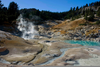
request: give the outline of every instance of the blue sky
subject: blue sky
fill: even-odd
[[[100,1],[100,0],[1,0],[4,5],[4,6],[8,7],[9,3],[13,1],[17,3],[19,5],[19,9],[26,8],[35,8],[41,10],[45,10],[53,12],[61,12],[68,11],[71,7],[75,7],[80,6],[78,7],[85,5],[87,3],[88,4],[92,2],[99,1]]]

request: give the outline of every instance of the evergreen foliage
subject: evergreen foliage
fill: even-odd
[[[97,16],[99,16],[100,18],[100,7],[97,12]]]
[[[9,22],[11,25],[12,21],[17,20],[15,19],[19,16],[19,12],[17,3],[13,2],[10,3],[8,9],[6,8],[8,7],[4,7],[4,6],[1,2],[1,0],[0,1],[0,24],[4,24],[5,22]]]
[[[58,12],[60,13],[56,12],[44,11],[40,11],[33,8],[31,9],[22,9],[21,8],[20,13],[23,14],[24,18],[29,18],[30,19],[33,17],[31,16],[37,15],[38,16],[43,20],[59,20],[70,19],[74,20],[80,18],[82,16],[84,16],[87,22],[88,21],[93,21],[94,19],[95,9],[94,11],[92,7],[91,9],[92,5],[93,7],[97,7],[100,6],[100,1],[98,1],[93,3],[87,4],[85,5],[80,7],[80,9],[77,5],[77,7],[72,7],[74,8],[71,7],[69,11],[63,12]],[[100,17],[100,13],[99,15],[100,11],[100,8],[97,13]],[[90,7],[88,9],[85,8]]]
[[[95,23],[98,25],[100,25],[100,20]]]
[[[30,9],[25,9],[27,8],[19,10],[18,8],[18,4],[14,2],[11,2],[8,7],[9,8],[5,7],[4,6],[1,2],[1,0],[0,1],[0,24],[4,23],[5,22],[9,22],[11,25],[13,21],[17,19],[16,18],[20,15],[18,14],[22,14],[24,18],[26,18],[30,20],[32,19],[35,20],[33,18],[37,16],[40,17],[39,20],[59,20],[70,19],[74,20],[80,18],[82,16],[84,16],[87,21],[93,21],[94,19],[94,17],[95,11],[99,17],[100,17],[100,7],[97,12],[92,9],[91,6],[92,8],[92,6],[98,8],[96,7],[100,6],[100,1],[95,2],[88,4],[85,5],[80,7],[80,9],[77,5],[77,7],[72,7],[74,8],[71,7],[69,11],[63,12],[57,12],[43,11],[44,10],[40,11],[34,8]],[[89,9],[86,9],[86,7],[91,7]]]

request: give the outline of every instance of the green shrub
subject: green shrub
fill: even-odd
[[[93,21],[94,19],[94,15],[92,15],[86,19],[89,21]]]
[[[95,23],[98,25],[100,24],[100,20]]]

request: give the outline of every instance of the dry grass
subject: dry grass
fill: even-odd
[[[67,26],[65,25],[69,22],[66,21],[63,21],[63,22],[59,24],[52,27],[54,29],[58,29],[62,27]]]
[[[78,19],[70,22],[66,21],[64,21],[60,24],[59,24],[51,28],[54,29],[58,29],[67,30],[71,29],[69,30],[74,29],[80,25],[78,24],[82,24],[85,23],[86,20],[84,19]]]
[[[65,34],[67,32],[65,31],[58,31],[62,34]]]
[[[65,31],[69,30],[73,30],[77,27],[79,27],[79,24],[84,24],[86,20],[84,19],[76,19],[76,20],[68,22],[69,21],[64,21],[60,24],[56,25],[52,27],[52,30],[59,30],[59,29],[61,30],[56,32],[61,32],[61,34],[63,34],[68,33]]]
[[[79,18],[81,19],[77,19],[73,21],[68,22],[67,20],[66,20],[59,24],[52,27],[51,29],[56,32],[60,32],[61,34],[65,34],[68,33],[66,34],[70,33],[67,31],[71,30],[75,30],[75,28],[80,28],[80,29],[84,27],[84,25],[82,26],[79,25],[81,24],[85,24],[86,20],[83,18]],[[86,33],[87,36],[92,33],[98,33],[98,30],[100,30],[99,27],[98,29],[94,29],[87,32]],[[100,27],[100,26],[96,25],[98,26],[95,25],[95,21],[93,22],[89,22],[89,24],[95,26],[93,27],[98,27],[96,26]]]

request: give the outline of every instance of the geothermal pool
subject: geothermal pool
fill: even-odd
[[[79,44],[85,46],[100,46],[100,42],[91,41],[87,41],[75,40],[66,40],[63,42],[73,44]]]
[[[89,41],[85,41],[77,40],[79,41],[73,40],[66,40],[62,42],[73,44],[78,44],[92,48],[95,48],[100,50],[100,42]],[[59,58],[64,56],[65,52],[69,49],[71,48],[64,48],[59,50],[63,53],[58,57],[56,57],[44,63],[38,65],[45,65],[50,63]],[[79,47],[73,47],[76,48],[81,48]]]

